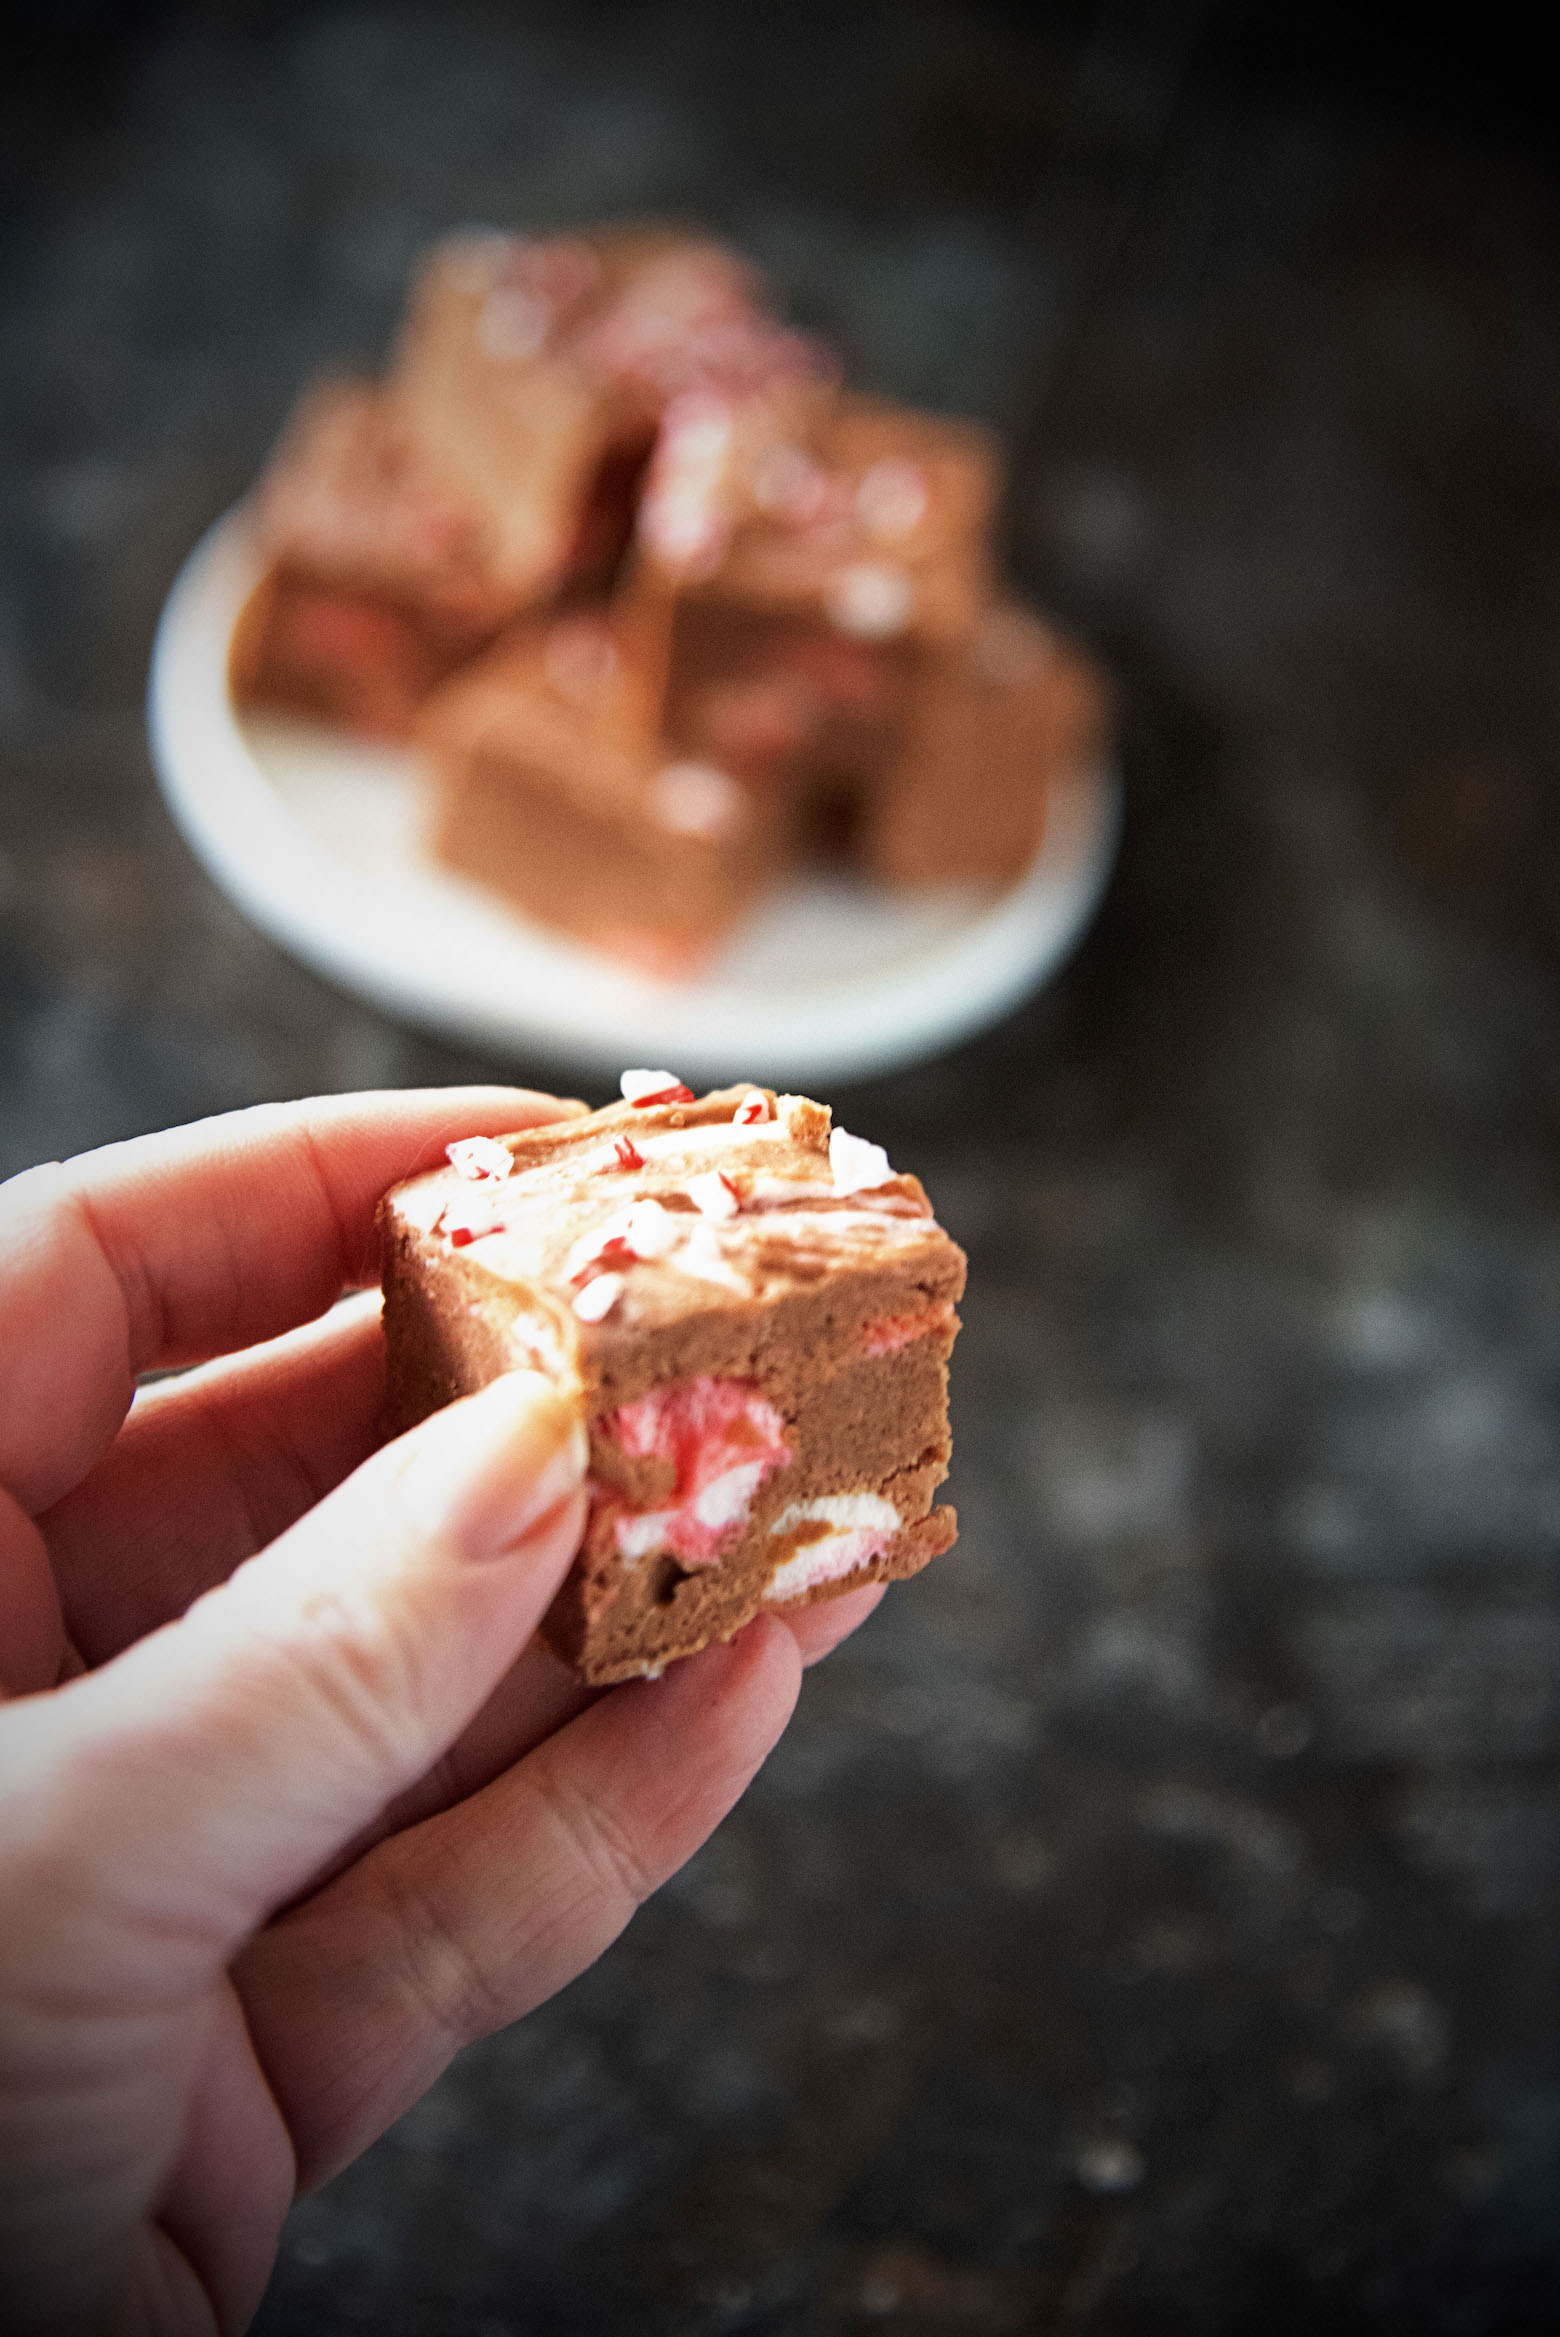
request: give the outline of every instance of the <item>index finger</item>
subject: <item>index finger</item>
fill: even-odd
[[[78,1483],[116,1434],[142,1370],[192,1362],[269,1338],[324,1311],[346,1287],[372,1280],[377,1270],[373,1212],[386,1187],[436,1162],[455,1137],[533,1126],[572,1108],[530,1090],[484,1086],[338,1097],[254,1107],[26,1172],[0,1189],[0,1481],[34,1514]]]

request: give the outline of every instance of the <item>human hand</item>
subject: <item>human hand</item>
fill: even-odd
[[[829,1650],[876,1604],[875,1589],[748,1630],[648,1682],[593,1693],[531,1637],[579,1542],[584,1436],[565,1398],[537,1375],[516,1373],[377,1450],[384,1353],[374,1301],[331,1302],[375,1277],[373,1207],[385,1186],[438,1160],[450,1138],[540,1123],[563,1107],[524,1092],[484,1087],[266,1107],[30,1172],[0,1190],[0,1965],[0,2284],[16,2329],[200,2334],[241,2330],[259,2302],[294,2191],[328,2179],[416,2100],[463,2044],[518,2017],[584,1969],[727,1812],[785,1727],[804,1663]],[[138,1374],[170,1364],[200,1367],[136,1391]]]

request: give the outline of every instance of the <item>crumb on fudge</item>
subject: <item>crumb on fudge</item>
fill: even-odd
[[[590,1431],[590,1512],[581,1552],[543,1627],[550,1644],[596,1684],[639,1675],[733,1633],[758,1612],[913,1573],[954,1540],[953,1511],[932,1505],[949,1460],[946,1377],[965,1265],[913,1177],[896,1174],[880,1149],[831,1126],[825,1106],[744,1084],[697,1098],[668,1071],[625,1073],[623,1102],[580,1119],[451,1147],[450,1163],[392,1190],[381,1208],[391,1423],[399,1430],[516,1366],[536,1367],[577,1388]]]

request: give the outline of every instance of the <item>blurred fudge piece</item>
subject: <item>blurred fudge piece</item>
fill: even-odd
[[[842,805],[847,829],[857,823],[903,753],[910,707],[922,666],[972,634],[991,594],[989,539],[999,475],[988,433],[856,396],[800,397],[783,385],[739,399],[699,390],[677,398],[666,412],[648,473],[629,590],[669,608],[668,726],[694,750],[739,755],[767,738],[784,779],[811,795],[826,828]]]
[[[482,511],[493,533],[495,569],[519,609],[571,582],[605,579],[630,538],[642,471],[668,400],[703,386],[743,397],[765,380],[824,378],[830,365],[818,345],[781,327],[763,311],[757,273],[722,247],[671,229],[646,227],[547,240],[484,233],[453,238],[435,247],[417,278],[390,382],[391,394],[430,454]]]
[[[924,659],[910,692],[903,746],[865,803],[859,845],[868,869],[890,882],[912,885],[954,881],[1011,882],[1027,869],[1043,839],[1048,797],[1055,782],[1096,765],[1107,743],[1108,701],[1099,669],[1018,604],[996,603],[981,616],[970,637]]]
[[[954,1541],[955,1514],[932,1499],[948,1468],[947,1364],[966,1264],[913,1176],[897,1175],[880,1149],[836,1128],[818,1103],[738,1086],[697,1099],[668,1073],[625,1073],[625,1102],[573,1122],[450,1147],[451,1165],[398,1186],[381,1205],[389,1413],[397,1431],[521,1364],[577,1390],[590,1437],[589,1514],[582,1550],[541,1629],[552,1647],[596,1685],[644,1674],[737,1631],[753,1617],[915,1572]]]
[[[342,379],[319,385],[303,397],[256,494],[254,527],[267,572],[236,627],[229,666],[233,694],[240,703],[276,705],[321,715],[375,735],[404,736],[428,690],[493,636],[509,608],[492,572],[482,516],[435,465],[377,388]]]
[[[741,398],[699,389],[676,399],[665,414],[647,477],[638,530],[644,564],[680,594],[773,614],[804,616],[853,641],[947,642],[967,635],[991,592],[989,540],[1000,476],[994,441],[981,427],[913,412],[857,395],[805,398],[771,391]]]
[[[714,600],[678,601],[671,626],[666,729],[683,751],[716,760],[791,801],[799,829],[823,849],[845,849],[857,799],[880,780],[902,748],[915,652],[908,643],[869,644],[834,632],[806,615],[757,611]]]
[[[433,849],[442,861],[508,898],[527,914],[657,975],[687,974],[792,862],[795,812],[784,791],[756,782],[754,769],[690,756],[666,740],[655,661],[642,654],[633,610],[571,612],[520,624],[427,702],[419,729],[436,785]]]

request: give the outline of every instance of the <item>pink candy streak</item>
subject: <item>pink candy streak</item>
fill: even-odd
[[[902,1315],[885,1317],[867,1326],[862,1341],[862,1353],[870,1359],[897,1351],[920,1338],[949,1326],[951,1309],[945,1304]]]
[[[609,1425],[624,1451],[634,1456],[671,1459],[677,1471],[672,1498],[665,1511],[652,1513],[661,1520],[660,1544],[688,1565],[715,1565],[745,1524],[754,1492],[772,1470],[790,1463],[782,1417],[750,1381],[708,1376],[652,1391],[619,1408]],[[629,1526],[636,1513],[625,1512],[619,1524]]]

